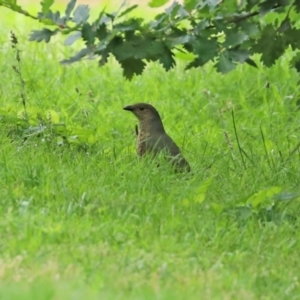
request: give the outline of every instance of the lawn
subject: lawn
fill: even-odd
[[[162,299],[284,299],[293,300],[300,299],[299,213],[300,155],[298,150],[293,151],[299,142],[299,75],[288,65],[293,53],[286,53],[270,70],[258,63],[259,69],[244,65],[226,75],[218,74],[211,64],[199,69],[184,71],[185,61],[178,59],[178,67],[167,73],[157,64],[150,64],[143,75],[128,81],[123,78],[120,66],[112,59],[107,66],[99,68],[96,61],[90,60],[66,66],[59,65],[59,61],[76,51],[76,46],[66,48],[59,37],[48,44],[28,42],[27,38],[30,31],[41,25],[0,7],[3,19],[0,31],[0,66],[1,70],[0,95],[1,144],[0,151],[0,299]],[[169,165],[160,158],[160,168],[149,158],[138,160],[135,151],[134,127],[137,122],[133,115],[123,110],[123,106],[143,101],[151,103],[159,110],[167,131],[181,148],[192,168],[192,174],[176,174]],[[63,144],[51,134],[28,135],[26,140],[21,138],[15,124],[22,124],[23,107],[21,93],[23,88],[31,128],[47,126],[55,129],[60,126],[69,132],[69,144]],[[23,86],[12,66],[18,66],[10,41],[10,30],[14,31],[19,41]]]

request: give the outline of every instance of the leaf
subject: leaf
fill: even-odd
[[[147,56],[147,58],[153,61],[158,60],[162,53],[164,53],[165,49],[165,43],[161,41],[156,41],[148,40],[147,43],[143,44],[143,46],[145,49]]]
[[[185,69],[186,70],[193,68],[197,68],[204,65],[203,61],[201,60],[203,59],[198,58],[196,58],[186,66]]]
[[[75,10],[73,14],[73,20],[76,24],[80,24],[86,22],[88,20],[89,16],[89,6],[87,5],[79,5]]]
[[[228,49],[228,54],[232,61],[243,63],[247,60],[250,54],[249,53],[247,50],[239,49]]]
[[[196,8],[197,3],[198,5],[198,0],[184,0],[184,6],[187,11],[191,11]]]
[[[149,6],[153,8],[160,7],[166,4],[169,0],[150,0],[152,1],[148,3]]]
[[[92,53],[92,50],[88,48],[84,48],[80,50],[77,54],[73,56],[68,59],[63,60],[59,63],[64,64],[69,64],[71,63],[80,61],[83,57],[87,56],[87,55]]]
[[[67,37],[64,43],[64,45],[68,46],[73,44],[74,42],[80,38],[81,38],[82,35],[80,31],[78,31],[73,34]]]
[[[108,29],[107,31],[107,27],[105,23],[103,23],[99,25],[96,31],[96,35],[99,40],[100,40],[104,39],[107,35]]]
[[[245,9],[247,10],[245,11],[250,11],[253,7],[261,1],[262,0],[247,0],[247,4]]]
[[[291,67],[295,67],[298,73],[300,73],[300,52],[298,52],[296,56],[291,60],[290,65]]]
[[[164,51],[161,56],[160,55],[159,61],[162,65],[165,70],[168,71],[172,68],[173,68],[176,63],[173,57],[174,55],[172,51],[166,47],[165,47]]]
[[[241,44],[246,40],[248,39],[248,37],[245,33],[241,32],[235,32],[231,31],[227,34],[225,42],[223,43],[224,47],[228,48],[229,47],[234,47]]]
[[[120,23],[118,23],[114,26],[114,30],[115,29],[122,32],[129,31],[135,31],[140,29],[141,25],[142,19],[132,18],[128,20]]]
[[[274,5],[274,0],[266,0],[259,4],[259,12],[261,17],[265,15],[267,13],[273,9]]]
[[[129,7],[121,13],[119,13],[121,14],[117,17],[120,18],[124,16],[132,11],[138,7],[138,5],[136,4],[134,5],[133,5]]]
[[[281,192],[282,188],[280,187],[275,186],[264,190],[262,190],[254,194],[248,198],[247,203],[253,205],[251,206],[256,207],[264,202],[270,198]]]
[[[170,18],[174,19],[174,18],[177,14],[178,13],[180,8],[181,8],[181,6],[178,2],[174,1],[171,6],[166,9],[166,13]]]
[[[215,38],[208,39],[200,36],[198,36],[191,44],[193,48],[193,53],[197,55],[199,60],[201,60],[203,65],[210,60],[214,58],[217,54],[218,46],[217,39]]]
[[[109,14],[110,13],[105,13],[105,15],[112,23],[114,21],[117,15],[117,12],[116,12]]]
[[[297,13],[300,13],[300,0],[295,0],[294,2],[295,10]]]
[[[259,32],[258,26],[256,24],[246,21],[240,23],[240,28],[241,26],[242,31],[250,37],[255,37]]]
[[[256,44],[252,47],[252,51],[256,53],[260,53],[262,54],[261,59],[266,66],[268,67],[272,66],[275,62],[284,52],[287,45],[285,39],[277,33],[276,29],[274,29],[272,25],[267,25],[263,30],[261,35],[259,39],[257,39]]]
[[[287,44],[290,44],[293,50],[295,50],[300,49],[300,29],[293,28],[289,28],[284,34],[284,36],[287,42]]]
[[[47,18],[52,21],[53,21],[54,24],[59,25],[63,25],[65,24],[65,20],[64,19],[60,17],[60,13],[61,12],[57,11],[54,13],[50,11],[44,16]]]
[[[45,14],[49,11],[51,6],[53,5],[54,1],[55,0],[44,0],[40,2],[40,3],[42,10],[43,14]]]
[[[245,221],[249,219],[253,215],[253,211],[252,211],[251,207],[245,206],[237,206],[234,210],[236,218],[240,221]]]
[[[298,192],[286,192],[284,191],[278,194],[274,195],[273,199],[277,201],[289,201],[297,199],[299,199],[300,195],[300,193]]]
[[[141,75],[146,65],[142,60],[132,58],[128,58],[128,59],[120,61],[119,62],[121,65],[123,69],[123,75],[129,80],[131,80],[132,79],[134,75]]]
[[[210,203],[210,207],[214,214],[219,215],[224,211],[225,207],[225,205],[224,204],[216,203]]]
[[[194,202],[198,203],[202,203],[205,200],[208,189],[210,186],[213,180],[213,177],[211,177],[201,183],[200,187],[197,189],[196,194],[194,197]]]
[[[227,51],[225,51],[221,53],[219,57],[219,61],[215,64],[215,66],[217,69],[217,71],[223,73],[221,74],[225,74],[229,72],[235,68],[236,66],[237,65],[230,60],[232,59],[230,59]]]
[[[41,29],[43,30],[33,30],[30,35],[29,40],[30,41],[35,41],[39,42],[44,41],[47,43],[49,42],[52,36],[56,34],[58,30],[56,30],[52,31],[46,28]]]
[[[84,23],[86,24],[83,24],[81,32],[83,40],[84,40],[86,45],[88,46],[93,45],[95,40],[96,32],[92,30],[92,26],[88,23]]]
[[[100,52],[97,54],[101,55],[101,59],[99,60],[99,64],[100,66],[104,66],[108,61],[108,58],[110,54],[109,53],[107,50],[104,50]]]
[[[168,37],[165,39],[165,43],[170,47],[173,48],[174,46],[181,45],[188,43],[190,39],[189,35],[184,34],[184,35],[179,36],[175,37]]]
[[[70,1],[67,6],[65,12],[65,14],[67,21],[70,17],[71,13],[73,10],[75,6],[76,2],[76,0],[70,0]]]
[[[257,64],[251,59],[249,58],[245,60],[246,63],[253,67],[258,68]]]
[[[188,18],[189,20],[190,14],[181,4],[177,13],[176,20],[177,21],[186,20]]]
[[[146,54],[146,53],[145,49],[140,56],[140,48],[138,44],[134,47],[131,42],[127,41],[122,41],[124,40],[120,37],[115,37],[110,44],[110,47],[111,51],[118,61],[126,60],[132,58],[138,59],[145,58]]]
[[[154,19],[156,20],[154,21],[150,21],[149,28],[152,29],[160,29],[160,28],[165,26],[165,22],[167,21],[167,15],[163,13],[164,14],[161,14],[157,15]]]
[[[60,122],[59,114],[56,111],[52,110],[47,110],[45,113],[47,121],[53,123],[51,124],[56,124]]]

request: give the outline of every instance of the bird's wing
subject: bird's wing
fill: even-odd
[[[179,148],[169,135],[165,133],[159,140],[157,144],[156,152],[157,152],[164,149],[168,151],[173,158],[170,160],[172,160],[172,164],[175,165],[177,170],[184,169],[188,171],[190,171],[191,170],[189,164],[185,158],[183,156]]]
[[[181,153],[180,149],[179,148],[176,144],[170,137],[170,136],[165,133],[163,134],[161,134],[158,136],[153,135],[147,140],[147,144],[150,149],[156,154],[161,151],[163,150],[167,150],[170,154],[172,156],[176,156]]]

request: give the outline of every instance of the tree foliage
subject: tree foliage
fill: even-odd
[[[41,0],[41,10],[36,17],[20,7],[15,0],[0,0],[0,6],[4,6],[41,22],[47,27],[40,30],[33,30],[28,40],[48,43],[54,35],[59,33],[66,35],[65,45],[71,45],[81,38],[85,44],[84,48],[71,57],[64,59],[61,63],[67,64],[79,61],[85,57],[99,57],[99,66],[105,65],[110,55],[118,61],[123,69],[124,76],[129,79],[136,75],[142,74],[147,62],[154,61],[160,63],[167,72],[177,64],[174,58],[176,52],[187,53],[191,54],[186,69],[201,67],[212,60],[218,72],[226,73],[232,70],[240,63],[247,63],[255,68],[256,64],[251,57],[256,53],[261,54],[260,59],[266,67],[271,67],[289,46],[295,51],[295,55],[291,62],[291,66],[296,68],[300,73],[300,31],[299,27],[300,13],[300,0],[186,0],[181,4],[175,2],[162,13],[158,14],[152,21],[148,22],[141,18],[128,16],[138,5],[134,5],[129,7],[121,6],[118,11],[111,13],[102,10],[95,20],[90,20],[90,9],[88,5],[76,5],[76,0],[70,0],[63,14],[58,11],[51,10],[54,0]],[[150,0],[149,7],[160,7],[169,1],[163,0]]]

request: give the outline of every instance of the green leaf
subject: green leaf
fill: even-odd
[[[131,58],[128,59],[120,61],[119,62],[121,65],[123,69],[123,75],[129,80],[131,80],[132,79],[134,75],[141,75],[146,65],[142,60]]]
[[[298,73],[300,73],[300,52],[298,52],[291,61],[290,64],[291,67],[295,67]]]
[[[263,30],[261,35],[259,39],[257,40],[255,45],[252,48],[253,52],[256,53],[260,53],[262,54],[261,59],[266,66],[268,67],[272,66],[275,62],[284,52],[287,45],[286,46],[286,41],[283,37],[278,34],[276,29],[271,25],[267,25]]]
[[[184,6],[187,11],[191,11],[195,9],[197,4],[198,4],[199,1],[197,0],[184,0]]]
[[[99,25],[96,31],[96,35],[99,40],[101,40],[105,38],[106,37],[107,37],[108,32],[107,27],[105,23],[103,23]]]
[[[244,21],[239,24],[241,28],[241,29],[244,33],[250,37],[256,37],[258,35],[259,31],[258,27],[257,25],[253,23],[248,21]]]
[[[52,31],[46,28],[41,29],[43,30],[35,30],[31,32],[29,39],[29,41],[35,41],[39,42],[44,41],[47,43],[49,42],[52,36],[56,34],[58,30],[56,30]]]
[[[154,61],[158,60],[161,55],[165,50],[165,44],[161,41],[156,41],[148,40],[147,44],[145,43],[143,44],[147,55],[147,59]]]
[[[179,10],[181,7],[181,6],[178,2],[174,1],[171,6],[166,9],[166,13],[170,18],[174,19],[174,18],[177,14]]]
[[[253,67],[258,68],[257,64],[251,59],[249,58],[245,60],[246,63]]]
[[[218,1],[214,1],[218,7],[218,9],[222,15],[230,15],[234,14],[238,12],[238,2],[242,2],[241,1],[233,0],[227,0],[225,1],[221,1],[223,2]],[[215,10],[215,7],[214,8]]]
[[[217,54],[218,46],[217,39],[215,38],[208,39],[200,36],[198,36],[191,44],[193,48],[193,53],[197,55],[200,60],[202,61],[202,65],[203,65],[210,60],[214,58]]]
[[[245,10],[248,11],[252,11],[250,10],[262,0],[247,0],[247,4]]]
[[[79,24],[83,23],[87,21],[89,17],[89,6],[87,5],[79,5],[75,10],[73,14],[73,21],[78,24]]]
[[[88,23],[84,23],[86,24],[83,24],[81,32],[82,33],[82,37],[85,42],[86,45],[88,46],[93,45],[95,40],[96,34],[96,32],[92,30],[92,26]]]
[[[247,203],[253,205],[251,206],[256,207],[264,202],[282,191],[282,188],[280,187],[275,186],[264,190],[262,190],[254,194],[248,198]]]
[[[124,16],[132,11],[138,7],[138,5],[136,4],[134,5],[129,7],[118,16],[118,18],[120,18]]]
[[[209,21],[206,19],[201,20],[199,23],[196,24],[195,28],[195,32],[199,34],[202,31],[209,25]]]
[[[160,7],[166,4],[169,0],[150,0],[152,1],[148,3],[149,6],[153,8]]]
[[[73,56],[68,59],[63,60],[59,63],[64,64],[69,64],[71,63],[80,61],[82,58],[90,54],[92,54],[92,50],[88,48],[84,48],[80,50],[77,54]]]
[[[63,25],[65,24],[65,20],[64,19],[60,17],[60,13],[61,12],[57,11],[54,13],[51,11],[49,11],[44,17],[50,20],[56,25]]]
[[[54,1],[55,0],[44,0],[40,2],[40,3],[42,10],[43,14],[45,14],[49,11],[51,6],[53,5]]]
[[[67,6],[65,12],[65,14],[67,21],[70,17],[71,13],[75,7],[76,1],[77,0],[70,0],[70,1]]]
[[[300,0],[295,0],[294,3],[295,7],[295,11],[298,13],[300,13]]]
[[[71,45],[80,38],[81,38],[82,35],[80,31],[78,31],[73,34],[68,36],[65,41],[64,44],[64,45],[68,46]]]
[[[110,54],[109,53],[107,50],[104,50],[98,53],[97,54],[101,56],[101,59],[99,61],[99,65],[102,66],[103,66],[108,62],[108,58]],[[96,55],[96,52],[95,53]]]
[[[223,73],[221,74],[225,74],[229,72],[235,68],[236,66],[236,64],[232,62],[232,61],[229,57],[229,55],[227,51],[225,51],[221,53],[219,57],[219,61],[217,62],[215,66],[217,69],[217,71]]]
[[[232,61],[236,62],[243,63],[248,59],[250,54],[249,53],[247,50],[239,49],[228,49],[228,55]]]
[[[194,197],[194,202],[198,203],[202,203],[205,200],[208,189],[210,186],[213,180],[213,177],[211,177],[209,178],[203,182],[202,183],[198,189],[197,188],[196,195]]]
[[[170,47],[172,48],[178,45],[183,45],[189,42],[190,40],[190,36],[185,34],[183,34],[183,35],[175,37],[168,37],[165,39],[165,43]]]
[[[300,49],[300,29],[293,28],[289,28],[284,34],[284,36],[287,42],[287,44],[290,44],[293,50],[295,50]]]
[[[245,221],[252,217],[253,213],[251,207],[243,206],[237,206],[234,210],[236,217],[239,221]]]
[[[137,42],[134,46],[133,43],[129,41],[123,41],[121,37],[116,37],[110,44],[110,48],[115,57],[120,61],[132,58],[137,59],[141,59],[146,58],[147,54],[146,49],[143,44]]]
[[[246,40],[248,39],[248,37],[245,33],[241,32],[237,32],[231,31],[226,35],[226,39],[224,43],[223,42],[224,47],[228,48],[229,47],[233,47],[237,46],[241,44]]]
[[[276,1],[273,0],[266,0],[259,4],[259,12],[261,17],[265,15],[267,13],[272,10],[274,6],[274,2]]]
[[[159,61],[162,65],[165,70],[167,71],[174,67],[175,63],[176,64],[174,59],[174,55],[172,51],[166,47],[165,47],[163,52],[159,59]]]
[[[130,31],[135,31],[140,29],[141,25],[141,23],[143,19],[139,18],[132,18],[130,19],[120,23],[116,23],[118,24],[114,25],[114,29],[115,29],[121,32]]]
[[[197,68],[204,65],[206,63],[203,63],[203,60],[199,58],[196,58],[186,66],[185,69],[186,70],[193,68]]]

